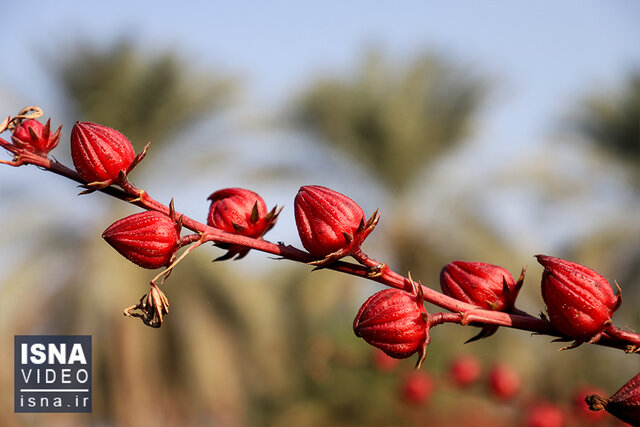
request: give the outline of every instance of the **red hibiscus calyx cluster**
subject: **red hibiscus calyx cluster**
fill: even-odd
[[[500,325],[553,336],[575,343],[569,349],[583,343],[603,344],[633,353],[640,353],[640,334],[615,327],[612,318],[622,301],[619,285],[617,294],[604,276],[585,266],[549,255],[536,255],[537,260],[545,268],[539,285],[548,315],[538,318],[516,308],[516,300],[524,281],[524,268],[517,280],[503,266],[473,261],[453,261],[443,268],[439,276],[442,293],[404,277],[364,253],[361,246],[380,221],[377,209],[367,220],[362,208],[351,197],[319,185],[301,186],[294,199],[293,212],[303,250],[281,242],[271,243],[263,237],[274,227],[282,209],[275,206],[270,210],[261,196],[254,191],[238,187],[220,189],[210,195],[206,224],[175,212],[173,202],[167,207],[130,183],[127,176],[144,157],[148,146],[137,155],[125,134],[109,127],[90,122],[75,122],[69,141],[74,170],[48,157],[60,142],[60,127],[53,133],[50,119],[44,124],[37,120],[43,113],[38,107],[29,107],[0,122],[0,133],[11,131],[10,141],[0,138],[0,145],[13,155],[12,160],[0,162],[11,166],[32,165],[81,183],[87,192],[100,191],[145,209],[115,222],[104,231],[103,237],[121,256],[145,269],[163,269],[150,282],[151,289],[134,305],[124,311],[127,316],[139,317],[148,326],[159,327],[169,311],[169,302],[160,287],[179,262],[194,249],[209,241],[226,252],[216,260],[241,259],[253,248],[282,258],[373,280],[387,287],[368,298],[358,311],[353,323],[354,334],[394,359],[405,359],[417,353],[419,367],[425,359],[432,327],[441,323],[480,326],[482,331],[470,341],[491,336]],[[592,408],[600,406],[621,419],[638,424],[639,380],[638,375],[609,399],[592,397]],[[495,393],[507,399],[519,390],[519,380],[496,368],[494,383]],[[459,384],[474,382],[473,366],[460,365]],[[449,311],[427,313],[425,301]],[[180,235],[183,228],[191,230],[194,234]],[[345,257],[352,257],[357,263],[349,262]]]
[[[326,187],[315,185],[301,187],[294,200],[295,219],[300,238],[304,247],[316,260],[309,264],[320,266],[326,266],[339,259],[350,255],[364,265],[370,268],[370,276],[377,276],[385,266],[371,259],[362,252],[361,246],[366,238],[375,228],[380,218],[377,209],[367,221],[361,207],[350,198]]]
[[[258,239],[262,239],[263,235],[273,228],[282,209],[275,206],[268,212],[263,198],[253,191],[241,188],[226,188],[212,193],[208,198],[211,202],[207,219],[207,225],[231,233]],[[226,254],[219,257],[215,261],[220,261],[232,258],[240,259],[247,255],[250,249],[242,246],[219,243],[216,246],[229,250]]]
[[[46,157],[50,151],[56,147],[59,141],[60,136],[61,126],[52,134],[50,119],[44,125],[36,119],[26,119],[15,126],[11,138],[14,145],[42,156]]]
[[[398,289],[388,289],[380,291],[369,298],[360,308],[354,320],[353,329],[356,336],[363,338],[366,342],[378,348],[391,357],[399,359],[407,358],[417,353],[419,358],[415,366],[420,367],[426,357],[427,347],[430,341],[430,327],[426,310],[424,303],[421,285],[410,280],[413,293]]]
[[[102,237],[117,251],[126,258],[143,268],[154,269],[169,266],[174,259],[180,243],[180,225],[169,216],[156,211],[146,211],[122,218],[111,225],[103,232]]]
[[[42,114],[42,110],[38,107],[26,107],[19,112],[16,116],[6,118],[0,122],[0,133],[7,130],[12,133],[10,142],[0,138],[0,146],[4,148],[14,156],[11,161],[0,160],[0,164],[7,164],[13,166],[20,166],[26,164],[33,164],[46,169],[50,166],[51,162],[48,157],[49,153],[57,146],[60,138],[61,126],[54,132],[52,132],[50,119],[47,120],[46,124],[42,124],[38,119]]]
[[[76,122],[72,128],[70,146],[72,159],[77,172],[87,184],[87,192],[107,187],[115,183],[127,190],[134,190],[127,180],[127,174],[145,157],[149,143],[140,154],[136,155],[130,141],[120,132],[109,127],[90,122]]]
[[[538,262],[544,267],[541,286],[543,299],[547,307],[548,316],[553,326],[568,337],[575,340],[576,344],[588,341],[595,342],[599,340],[602,334],[612,323],[611,318],[622,302],[620,288],[616,296],[608,281],[594,270],[579,264],[559,258],[543,255],[537,255]]]
[[[514,280],[510,272],[502,267],[488,263],[476,262],[455,261],[446,265],[442,270],[440,276],[440,285],[444,294],[456,299],[486,310],[500,311],[510,313],[515,309],[515,301],[524,281],[525,269],[523,268],[518,281]],[[479,334],[466,341],[470,342],[493,335],[498,329],[498,325],[485,325]]]

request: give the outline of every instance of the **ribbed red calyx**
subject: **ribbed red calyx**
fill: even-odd
[[[26,119],[14,128],[11,139],[14,145],[32,152],[39,155],[45,156],[57,146],[60,137],[61,125],[52,135],[50,125],[50,118],[45,125],[34,119]]]
[[[168,216],[155,211],[147,211],[128,216],[117,221],[107,228],[102,236],[108,243],[122,255],[139,266],[150,269],[154,269],[169,265],[173,259],[179,245],[180,234],[178,224]]]
[[[451,297],[485,309],[501,311],[511,311],[523,281],[515,281],[509,271],[499,266],[487,263],[477,262],[454,261],[446,265],[441,271],[440,282],[443,293]]]
[[[73,162],[77,172],[87,183],[100,183],[102,187],[115,183],[121,173],[127,174],[134,163],[135,153],[130,141],[120,132],[112,128],[89,122],[76,122],[72,130],[70,147]]]
[[[611,414],[623,421],[633,426],[640,426],[640,372],[623,386],[613,395],[608,399],[595,395],[586,396],[585,400],[591,410],[596,411],[604,409]]]
[[[377,212],[365,223],[364,213],[361,207],[347,196],[322,186],[313,185],[301,187],[294,200],[295,219],[301,241],[306,250],[316,258],[335,259],[351,254],[359,250],[363,241],[374,228],[378,221]]]
[[[443,293],[451,297],[484,309],[507,312],[511,312],[514,308],[516,299],[523,283],[525,270],[523,269],[517,283],[513,278],[510,272],[500,266],[479,262],[467,262],[458,260],[447,264],[442,270],[440,276],[440,283]],[[478,334],[466,342],[470,342],[491,336],[498,330],[498,325],[485,325]]]
[[[353,327],[356,336],[361,337],[368,343],[378,348],[391,357],[402,359],[418,353],[419,358],[417,364],[419,368],[426,355],[426,349],[430,339],[428,318],[421,294],[413,295],[405,291],[397,289],[386,289],[371,296],[361,307],[354,320]]]
[[[546,305],[549,318],[554,327],[564,334],[579,341],[597,340],[602,332],[611,322],[611,317],[622,301],[619,293],[616,297],[608,281],[602,276],[593,270],[582,265],[559,258],[542,255],[537,255],[538,262],[544,267],[541,286],[543,299]]]
[[[280,212],[275,205],[268,213],[264,200],[255,192],[240,188],[226,188],[212,193],[208,198],[211,202],[208,215],[207,224],[212,227],[231,233],[259,239],[274,226]],[[244,257],[250,250],[240,246],[220,243],[216,245],[229,251],[215,260],[224,260],[232,258],[239,259]]]
[[[215,192],[210,195],[208,199],[211,203],[208,216],[207,224],[211,226],[231,233],[238,234],[250,237],[260,237],[265,233],[269,224],[267,220],[267,210],[265,202],[259,195],[252,191],[240,188],[227,188]]]

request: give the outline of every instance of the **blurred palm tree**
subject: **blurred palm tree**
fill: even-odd
[[[91,334],[94,338],[94,415],[109,425],[138,425],[144,417],[155,425],[194,425],[199,419],[226,418],[227,425],[241,425],[243,417],[243,393],[226,398],[219,395],[224,388],[211,390],[191,398],[203,384],[199,379],[220,375],[226,386],[238,389],[233,360],[218,348],[222,369],[209,370],[214,376],[201,376],[202,366],[193,363],[192,353],[197,351],[198,340],[205,335],[219,342],[232,333],[215,326],[215,322],[199,322],[209,327],[195,328],[186,322],[168,328],[161,337],[134,321],[126,321],[117,316],[123,306],[140,298],[152,273],[129,265],[98,238],[102,227],[97,231],[65,218],[50,217],[42,230],[34,230],[34,223],[17,214],[14,227],[23,226],[38,237],[40,251],[32,253],[25,262],[27,269],[19,262],[6,274],[10,284],[5,289],[17,291],[2,306],[2,324],[11,330],[30,332]],[[103,51],[89,45],[69,50],[65,57],[56,59],[54,67],[62,94],[74,111],[74,118],[93,121],[116,128],[128,136],[139,152],[147,141],[152,140],[154,148],[168,148],[174,134],[199,120],[220,112],[229,105],[236,85],[232,78],[212,73],[197,73],[171,51],[152,55],[126,41]],[[182,299],[184,306],[194,307],[192,317],[209,320],[211,307],[197,305],[202,295],[186,290]],[[202,283],[211,279],[186,271],[183,281]],[[37,315],[31,315],[22,309],[26,305],[39,308]],[[67,425],[87,425],[85,420],[70,420]],[[143,371],[158,373],[150,376],[139,375]],[[222,304],[222,312],[233,311]],[[2,371],[3,383],[9,374]],[[213,393],[216,402],[208,401]],[[28,269],[33,275],[23,274]]]
[[[69,229],[54,228],[66,237],[69,259],[57,261],[69,267],[68,280],[43,304],[49,308],[35,321],[35,329],[45,322],[51,330],[93,334],[94,340],[94,414],[115,425],[136,425],[143,419],[155,425],[276,425],[304,425],[316,416],[326,425],[336,425],[346,415],[336,413],[336,408],[348,410],[355,426],[363,420],[362,410],[371,399],[354,398],[360,392],[362,371],[354,371],[352,364],[363,364],[362,357],[342,353],[333,342],[333,328],[352,336],[343,315],[335,319],[333,313],[352,309],[348,278],[335,278],[330,281],[301,269],[280,271],[266,284],[246,274],[237,274],[225,264],[210,265],[200,251],[185,260],[164,287],[173,308],[160,334],[134,321],[115,317],[126,304],[134,302],[144,291],[150,275],[127,262],[97,238],[99,232],[74,236]],[[168,148],[171,135],[202,115],[225,106],[232,87],[231,80],[214,78],[200,82],[169,53],[150,58],[129,44],[121,44],[105,52],[82,48],[61,62],[58,74],[63,92],[82,118],[118,128],[137,144],[137,151],[149,139]],[[348,365],[339,377],[331,375],[328,364]],[[336,399],[335,384],[352,384]],[[375,395],[377,400],[393,398],[382,388]],[[13,301],[29,297],[27,292]],[[37,281],[30,280],[32,291]]]
[[[83,46],[68,50],[67,55],[57,59],[54,65],[57,79],[65,97],[72,105],[75,115],[85,120],[97,122],[118,129],[128,136],[139,152],[148,141],[153,141],[154,148],[167,141],[172,134],[207,115],[227,107],[237,84],[232,78],[210,72],[197,72],[185,64],[189,64],[172,51],[152,54],[125,41],[104,50],[97,50],[92,46]]]
[[[365,57],[352,77],[326,77],[312,83],[297,100],[295,122],[319,136],[321,141],[338,147],[371,172],[392,194],[404,190],[423,169],[467,136],[474,116],[485,97],[488,87],[486,81],[472,74],[467,68],[434,54],[422,55],[403,67],[397,67],[379,51],[371,51]]]
[[[337,148],[370,173],[393,200],[393,211],[385,210],[388,246],[399,271],[411,271],[429,281],[436,277],[445,261],[442,249],[428,242],[425,223],[419,212],[420,204],[412,194],[412,190],[429,185],[443,185],[435,182],[417,182],[427,167],[436,163],[471,134],[474,117],[489,93],[490,85],[487,79],[444,56],[432,53],[420,55],[407,63],[399,66],[377,49],[366,54],[353,75],[324,77],[310,84],[295,101],[293,118],[296,124],[316,136],[318,140]],[[456,206],[449,206],[449,212],[464,215]],[[490,242],[496,239],[481,231],[483,242],[488,235]],[[475,234],[472,228],[467,235]]]
[[[640,191],[640,70],[633,71],[625,78],[617,91],[602,92],[589,94],[577,109],[573,122],[574,127],[585,139],[613,157],[622,165],[631,171],[634,187]]]
[[[597,149],[605,161],[612,162],[620,166],[629,173],[631,180],[631,187],[635,193],[637,205],[640,201],[637,197],[640,193],[640,70],[634,70],[625,76],[616,90],[594,92],[587,95],[576,107],[571,122],[574,130]],[[612,221],[603,229],[596,232],[575,250],[585,256],[600,257],[607,256],[619,274],[618,278],[624,290],[625,300],[634,303],[636,307],[640,302],[640,241],[639,237],[640,227],[637,215],[633,215],[631,222]],[[640,314],[635,310],[626,310],[630,324],[637,324],[640,320]]]

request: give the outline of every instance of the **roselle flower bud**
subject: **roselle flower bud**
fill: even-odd
[[[60,136],[61,126],[57,129],[55,133],[51,135],[50,122],[50,118],[45,125],[34,119],[26,119],[14,128],[12,136],[12,141],[14,145],[39,155],[45,156],[58,145]]]
[[[274,226],[280,211],[275,207],[268,213],[264,200],[259,195],[252,191],[240,188],[227,188],[212,193],[208,198],[211,202],[207,222],[209,226],[217,228],[227,232],[254,238],[260,238]],[[234,256],[238,259],[246,255],[249,249],[233,245],[218,244],[218,246],[228,249],[228,253],[217,259],[219,260],[228,259]]]
[[[608,399],[595,395],[587,396],[585,400],[592,411],[598,411],[604,409],[611,414],[623,421],[633,426],[640,426],[640,372]]]
[[[173,259],[178,247],[178,242],[180,238],[179,227],[173,219],[166,215],[155,211],[146,211],[125,217],[115,222],[105,230],[102,236],[110,245],[126,258],[143,268],[154,269],[169,265]]]
[[[501,363],[497,363],[489,370],[489,389],[493,396],[501,400],[508,400],[514,397],[520,389],[521,383],[520,377],[516,371],[508,365]]]
[[[274,211],[268,214],[265,202],[259,195],[252,191],[240,188],[228,188],[212,193],[208,198],[211,202],[207,223],[211,226],[232,233],[255,238],[260,237],[274,225]]]
[[[325,187],[312,185],[301,187],[295,198],[294,205],[296,225],[303,245],[312,256],[329,260],[334,260],[353,253],[359,250],[362,243],[375,226],[379,218],[376,213],[365,223],[364,213],[360,206],[346,196]]]
[[[517,283],[508,270],[496,265],[479,262],[454,261],[446,265],[442,270],[440,276],[440,283],[443,293],[451,297],[484,309],[508,312],[513,310],[517,296],[524,281],[524,268]],[[491,336],[497,331],[498,325],[485,325],[479,334],[471,338],[467,342]]]
[[[70,147],[73,162],[79,175],[89,184],[95,183],[102,187],[110,185],[116,181],[121,173],[127,174],[133,166],[136,156],[130,141],[121,133],[115,129],[89,122],[76,122],[72,130]]]
[[[497,265],[479,262],[454,261],[446,265],[442,270],[440,276],[440,282],[443,293],[453,298],[485,309],[501,311],[509,311],[513,309],[515,301],[523,281],[515,281],[509,271]]]
[[[413,294],[397,289],[386,289],[371,296],[361,307],[354,320],[353,327],[356,336],[363,338],[366,342],[383,351],[391,357],[400,359],[407,358],[417,352],[419,356],[417,366],[421,365],[426,355],[426,349],[430,339],[429,326],[421,292]]]
[[[611,317],[622,301],[620,295],[615,296],[608,281],[598,273],[582,265],[559,258],[542,255],[537,255],[538,262],[545,268],[542,277],[542,295],[551,323],[558,331],[580,342],[592,340],[596,341],[602,332],[611,322]]]

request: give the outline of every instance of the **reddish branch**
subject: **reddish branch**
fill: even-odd
[[[11,166],[30,164],[79,183],[82,187],[101,192],[147,210],[154,210],[180,219],[182,226],[198,234],[182,237],[181,246],[191,243],[198,246],[205,242],[231,244],[260,251],[293,261],[309,264],[318,260],[309,253],[288,245],[272,243],[261,238],[252,238],[226,232],[199,222],[179,212],[174,212],[171,206],[164,205],[129,183],[125,178],[118,183],[121,188],[112,185],[95,189],[90,188],[77,172],[52,159],[32,153],[0,138],[0,145],[14,155],[13,161],[0,161]],[[429,314],[429,321],[431,326],[443,323],[452,323],[477,326],[488,325],[496,325],[528,331],[536,334],[553,336],[563,341],[572,341],[556,330],[548,320],[537,318],[515,309],[516,314],[482,309],[450,297],[420,284],[425,301],[451,312]],[[395,272],[386,265],[381,264],[359,251],[353,254],[361,264],[337,261],[315,268],[324,268],[372,280],[387,286],[411,292],[413,287],[411,280]],[[640,334],[626,331],[610,325],[595,344],[612,347],[635,353],[640,349]],[[132,308],[158,304],[162,308],[160,313],[166,313],[169,304],[160,297],[156,284],[152,281],[152,292],[141,300],[139,305]],[[0,132],[7,128],[7,120],[0,124]],[[372,274],[372,268],[378,268],[377,274]]]

